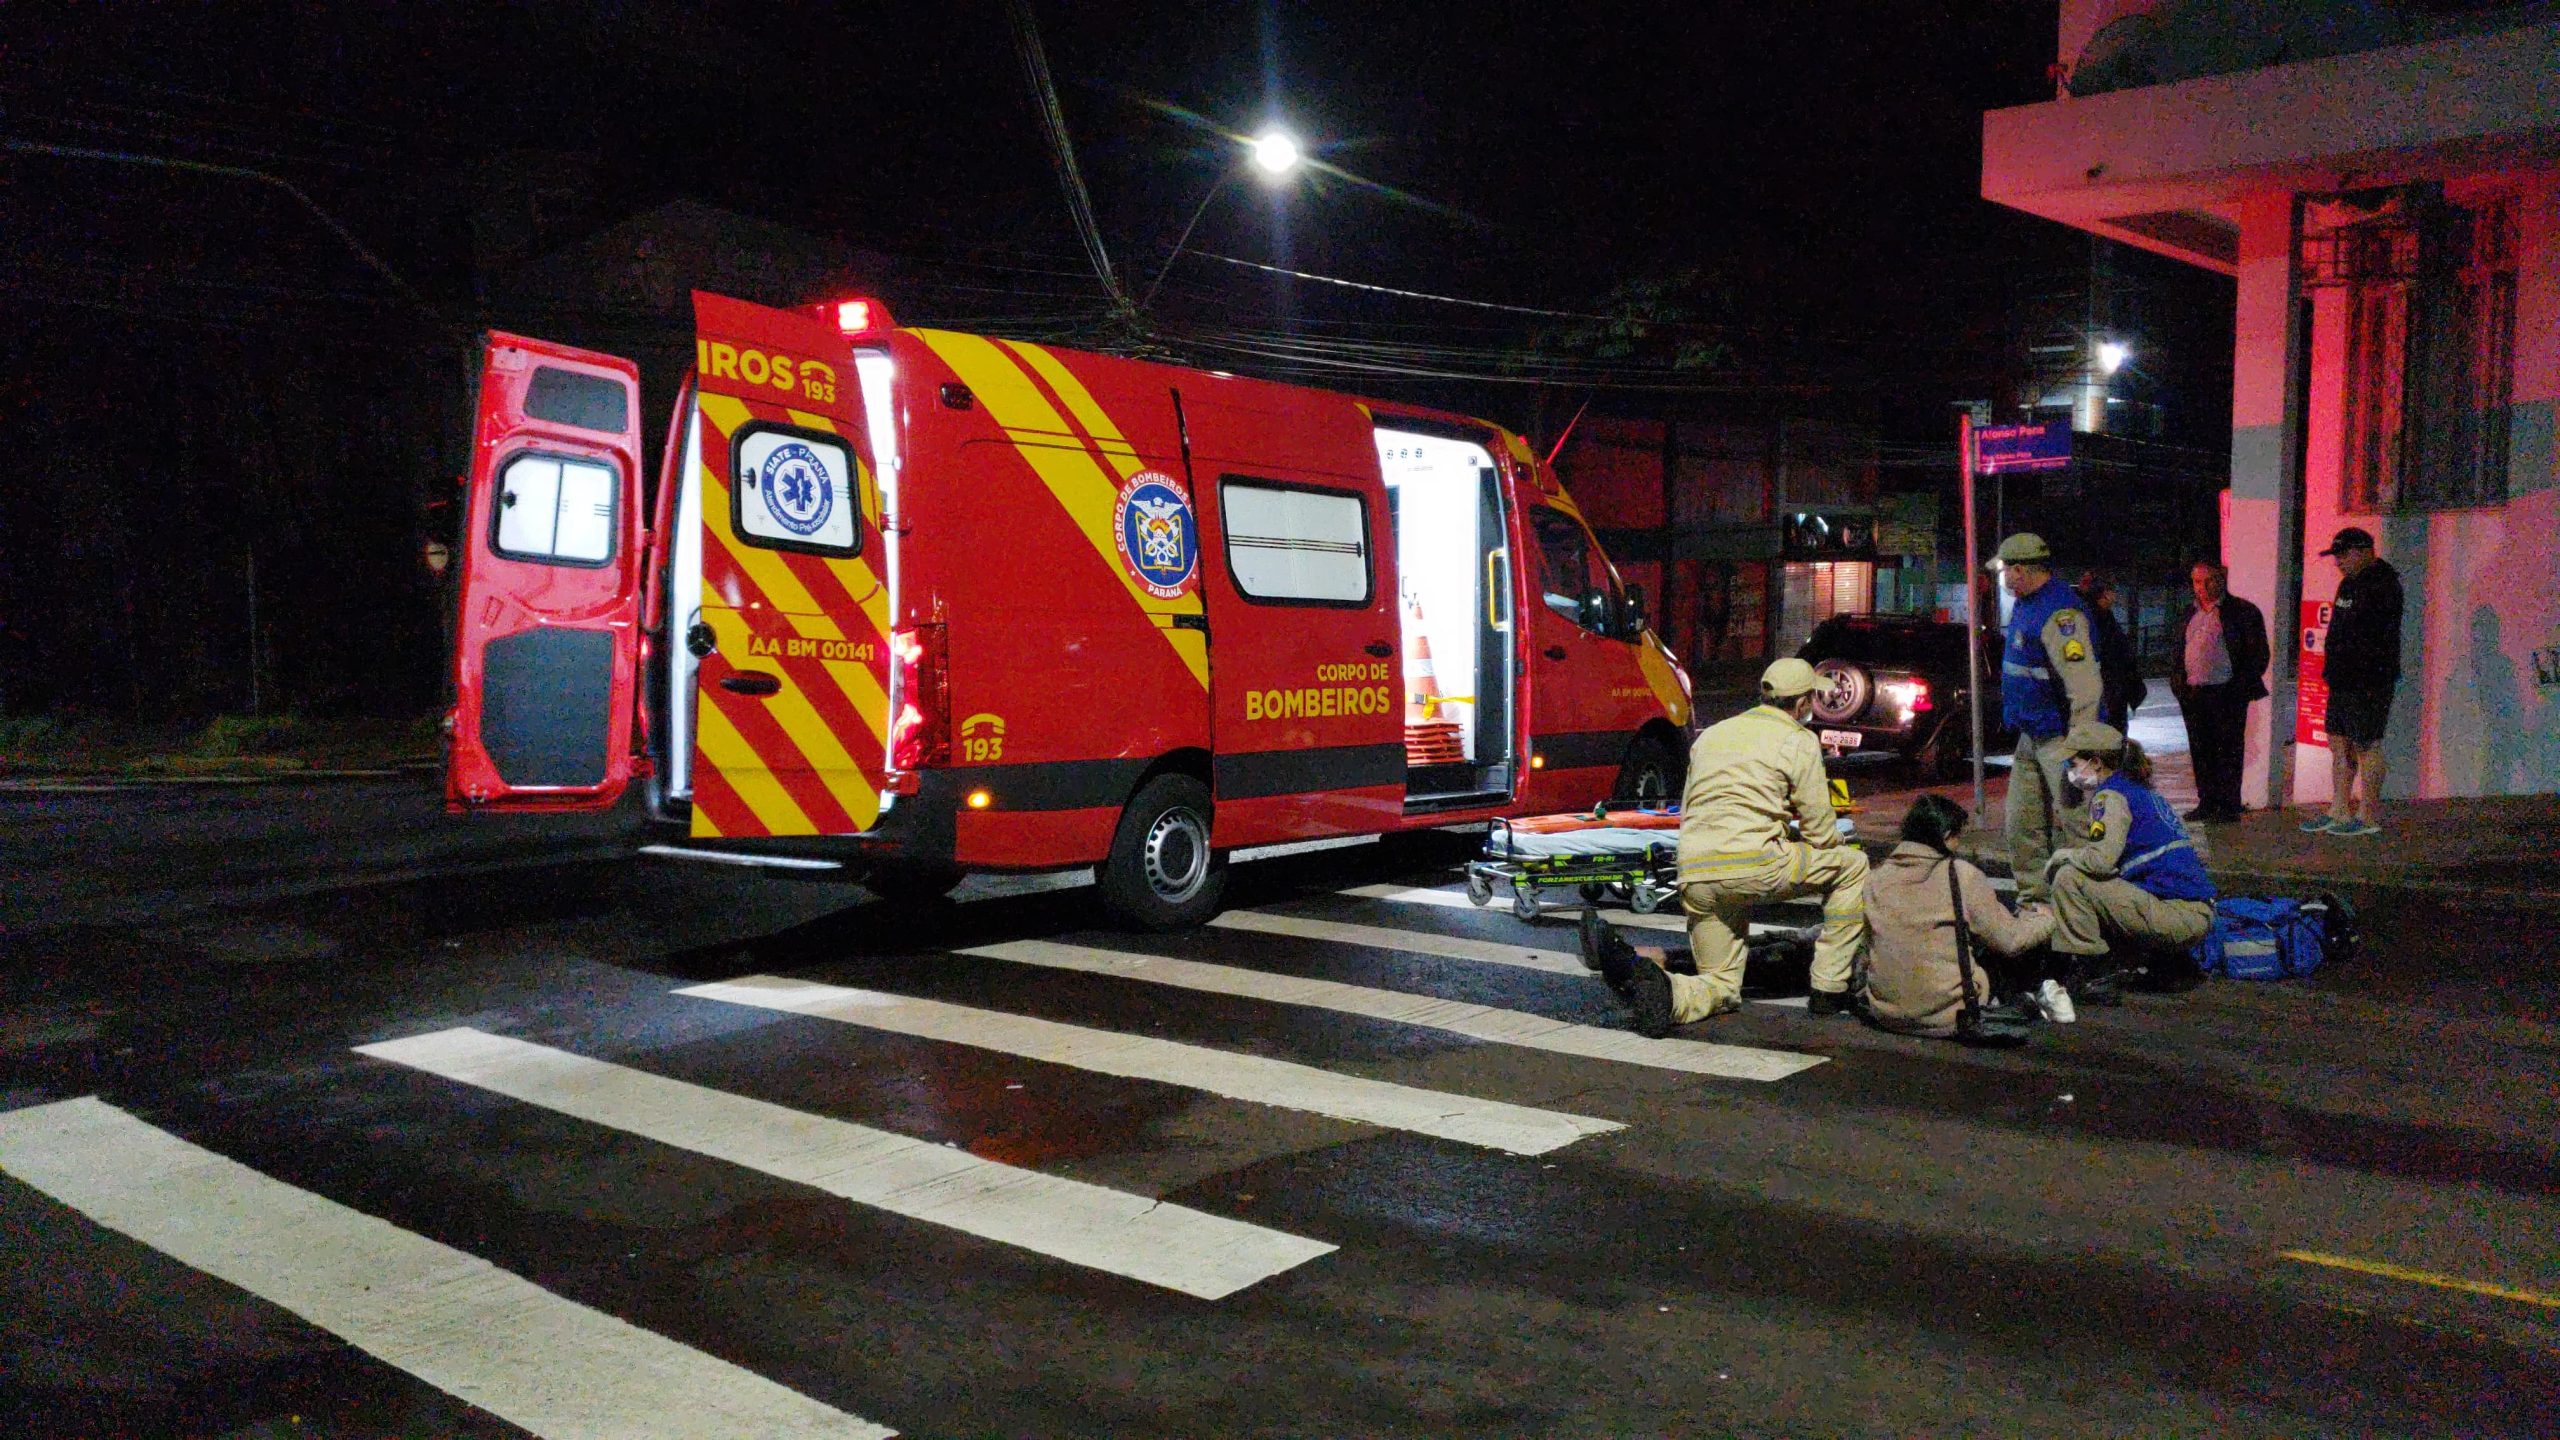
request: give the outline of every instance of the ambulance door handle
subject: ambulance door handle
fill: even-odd
[[[738,694],[761,697],[777,694],[782,686],[779,677],[765,672],[741,671],[722,677],[718,683],[722,689]]]
[[[1199,631],[1205,635],[1210,629],[1206,615],[1195,613],[1179,613],[1168,617],[1171,628]]]
[[[1367,653],[1374,657],[1386,658],[1394,655],[1394,646],[1389,642],[1382,640],[1376,640],[1368,643],[1364,648]]]
[[[1548,646],[1543,652],[1546,658],[1555,661],[1562,661],[1568,659],[1568,653],[1564,646]]]

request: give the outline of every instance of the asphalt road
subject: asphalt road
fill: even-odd
[[[1454,887],[1452,843],[1405,842],[1243,866],[1229,926],[1158,938],[1101,929],[1084,892],[974,883],[961,903],[895,911],[854,888],[634,857],[625,818],[450,821],[411,782],[0,797],[0,1435],[757,1435],[2552,1435],[2560,1406],[2560,1058],[2542,917],[2384,906],[2369,961],[2304,984],[2138,997],[2005,1054],[1887,1036],[1785,1004],[1783,976],[1740,1016],[1633,1046],[1605,989],[1570,964],[1571,925],[1348,889]]]

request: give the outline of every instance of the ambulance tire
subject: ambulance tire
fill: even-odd
[[[882,862],[871,867],[862,877],[861,884],[882,900],[898,904],[928,904],[945,898],[964,878],[963,872],[954,867],[922,863]]]
[[[1660,806],[1677,804],[1682,796],[1684,764],[1682,755],[1671,745],[1656,736],[1641,736],[1629,744],[1613,794],[1613,802]]]
[[[1190,775],[1163,774],[1147,782],[1125,808],[1097,882],[1107,907],[1122,919],[1141,930],[1168,931],[1198,926],[1218,912],[1227,873],[1224,858],[1210,848],[1212,805],[1207,787]]]

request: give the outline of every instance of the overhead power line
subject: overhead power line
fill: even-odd
[[[1007,8],[1013,24],[1016,47],[1029,80],[1053,164],[1065,192],[1069,211],[1090,261],[1107,294],[1120,310],[1135,312],[1114,273],[1093,208],[1091,197],[1078,165],[1028,0],[1008,0]]]

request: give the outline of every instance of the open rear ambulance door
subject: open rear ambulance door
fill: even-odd
[[[509,811],[607,808],[619,798],[633,774],[643,556],[639,469],[639,381],[632,361],[493,331],[485,342],[460,554],[451,742],[446,788],[448,809]]]
[[[693,837],[739,840],[859,834],[873,829],[882,810],[889,737],[891,621],[880,499],[851,348],[843,335],[809,316],[695,291],[696,340],[693,502],[699,541],[698,608],[674,618],[694,659],[693,732],[687,775]],[[931,636],[908,632],[919,651],[939,642]]]

